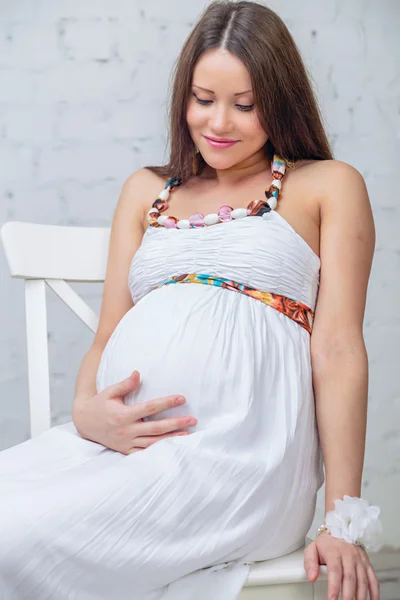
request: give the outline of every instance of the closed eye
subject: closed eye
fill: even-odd
[[[248,105],[243,105],[237,104],[234,106],[238,107],[239,110],[244,111],[249,111],[253,110],[254,104]],[[201,105],[208,105],[213,102],[210,100],[205,100],[198,98],[196,94],[194,92],[193,95],[195,98],[197,103]]]

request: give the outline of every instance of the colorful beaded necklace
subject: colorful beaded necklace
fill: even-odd
[[[266,200],[254,200],[250,202],[246,208],[233,208],[228,205],[224,205],[219,208],[218,213],[210,213],[205,216],[200,213],[193,213],[189,219],[179,219],[170,215],[160,215],[169,207],[168,200],[171,192],[182,183],[180,178],[173,178],[167,181],[165,187],[160,193],[147,214],[147,219],[150,227],[159,227],[185,229],[204,227],[226,222],[236,219],[240,219],[249,216],[263,216],[276,208],[278,198],[286,168],[288,164],[286,160],[275,154],[271,163],[271,170],[273,178],[271,185],[265,189]]]

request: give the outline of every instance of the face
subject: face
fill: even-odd
[[[250,76],[244,64],[234,55],[225,50],[216,49],[204,53],[196,64],[193,75],[191,93],[188,103],[186,117],[191,137],[205,160],[211,167],[218,170],[247,165],[264,154],[263,148],[268,138],[259,121],[254,103]],[[237,142],[225,147],[221,145],[216,146],[207,141],[207,137],[230,140]]]

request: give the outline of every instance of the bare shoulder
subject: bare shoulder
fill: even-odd
[[[132,258],[141,244],[146,227],[145,222],[145,208],[147,203],[152,201],[153,196],[159,193],[161,179],[147,168],[142,168],[133,173],[125,180],[115,209],[110,237],[107,266],[99,323],[94,342],[104,346],[120,320],[133,305],[133,302],[128,282]]]
[[[125,181],[122,187],[118,203],[116,209],[116,214],[122,213],[126,219],[132,221],[145,232],[146,225],[147,212],[161,190],[165,185],[164,179],[145,167],[139,169],[131,174]]]
[[[309,181],[313,188],[317,197],[322,200],[332,198],[338,199],[338,194],[348,194],[354,192],[362,199],[362,197],[366,198],[366,186],[364,178],[357,168],[343,161],[332,159],[334,160],[318,160],[304,161],[299,167],[298,171],[299,177],[304,177]]]
[[[135,201],[135,203],[142,207],[143,209],[146,208],[151,199],[155,196],[156,197],[165,184],[163,178],[159,176],[147,168],[143,167],[131,174],[126,180],[123,186],[123,189],[125,197],[129,197]]]
[[[139,169],[130,175],[127,179],[125,183],[129,186],[133,186],[145,189],[149,185],[156,185],[158,186],[163,183],[164,179],[149,169],[145,167]]]
[[[354,245],[363,240],[365,247],[365,251],[368,255],[372,253],[375,241],[375,232],[372,208],[365,180],[361,173],[353,166],[345,162],[337,160],[328,160],[324,161],[314,161],[309,167],[312,178],[314,189],[319,206],[321,221],[321,247],[323,252],[324,240],[331,239],[345,247],[350,251],[354,252]]]

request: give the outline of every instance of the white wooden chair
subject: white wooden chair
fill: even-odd
[[[51,426],[46,306],[46,285],[95,333],[99,318],[67,282],[104,282],[110,232],[110,228],[58,226],[9,221],[1,227],[1,238],[12,277],[25,279],[25,289],[29,397],[31,436],[37,436]],[[249,575],[238,600],[327,600],[327,566],[321,566],[319,579],[314,584],[308,581],[303,564],[304,547],[292,553],[275,559],[252,564]]]

